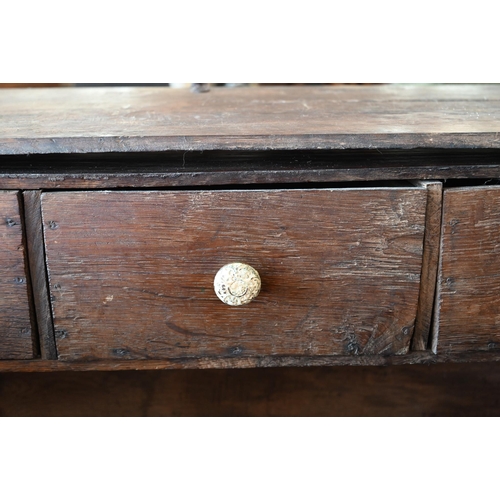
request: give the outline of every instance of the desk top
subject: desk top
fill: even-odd
[[[10,89],[0,90],[0,154],[7,155],[51,153],[158,152],[167,151],[238,150],[244,151],[317,149],[322,150],[365,149],[462,148],[500,148],[500,85],[453,85],[318,86],[213,88],[207,93],[193,93],[186,89],[149,87]]]

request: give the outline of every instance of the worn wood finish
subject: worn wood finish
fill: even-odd
[[[50,288],[58,353],[62,360],[103,359],[156,359],[194,357],[285,355],[347,355],[406,354],[413,331],[419,290],[427,193],[426,188],[410,187],[403,188],[224,191],[132,192],[55,192],[41,195]],[[231,307],[221,303],[212,289],[215,273],[229,262],[246,262],[260,273],[263,286],[258,297],[247,306]]]
[[[500,177],[500,165],[480,166],[475,167],[405,167],[369,168],[359,169],[355,168],[323,169],[312,168],[306,169],[259,170],[239,171],[200,171],[161,173],[135,173],[89,174],[85,173],[45,174],[0,174],[0,187],[7,189],[81,189],[124,188],[157,188],[218,186],[231,185],[327,183],[366,181],[379,181],[425,179],[484,179]]]
[[[429,350],[425,351],[411,351],[407,354],[395,356],[388,355],[352,356],[341,356],[337,355],[325,356],[276,356],[242,357],[227,356],[213,357],[200,357],[146,360],[120,360],[112,359],[104,360],[66,361],[37,359],[33,360],[0,360],[0,372],[28,372],[105,371],[135,371],[189,369],[244,369],[267,368],[314,367],[345,366],[374,366],[429,365],[448,363],[487,363],[500,362],[500,352],[487,352],[483,351],[435,354]]]
[[[500,416],[500,397],[497,389],[500,383],[500,363],[478,363],[425,366],[292,368],[277,369],[138,372],[0,374],[0,416],[18,417],[23,416]]]
[[[2,127],[0,133],[0,155],[26,154],[192,150],[283,150],[318,149],[443,147],[448,148],[491,148],[500,146],[500,85],[383,86],[374,87],[303,87],[215,88],[206,93],[193,93],[188,90],[165,88],[105,88],[5,89],[0,91],[0,108],[2,112]]]
[[[22,220],[20,214],[19,196],[17,192],[11,191],[0,191],[0,329],[0,359],[29,359],[34,357],[33,333],[30,316],[27,275],[25,265],[25,248],[23,238]]]
[[[416,318],[415,331],[412,342],[412,349],[417,350],[426,350],[429,346],[429,338],[433,313],[440,243],[441,220],[442,214],[442,184],[438,182],[425,182],[419,183],[426,187],[428,196],[427,202],[423,257],[421,285]]]
[[[480,186],[445,190],[443,204],[443,227],[441,255],[438,286],[436,326],[434,348],[439,352],[486,351],[500,351],[500,186]]]
[[[70,84],[54,83],[0,83],[0,89],[15,88],[38,88],[59,87],[70,86]]]
[[[31,281],[34,293],[33,298],[36,314],[41,355],[42,359],[57,359],[57,355],[48,292],[48,286],[45,262],[45,255],[43,239],[43,230],[41,212],[41,191],[26,191],[23,193],[25,213],[26,240],[29,259]]]

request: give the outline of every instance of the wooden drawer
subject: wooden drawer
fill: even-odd
[[[46,192],[41,197],[49,282],[59,359],[158,359],[192,357],[402,354],[408,352],[414,326],[419,294],[427,194],[424,187],[410,187],[288,190]],[[259,296],[247,305],[233,307],[222,303],[213,291],[214,276],[221,267],[232,262],[244,262],[257,269],[263,281]]]
[[[17,191],[0,191],[0,283],[0,359],[26,359],[33,358],[33,345],[28,292],[27,275],[25,267],[25,252],[23,236],[22,220],[20,214],[19,196]]]
[[[500,349],[500,186],[482,186],[447,189],[443,194],[443,225],[441,243],[441,254],[437,290],[437,300],[433,350],[442,353],[456,353],[468,351],[492,351]]]

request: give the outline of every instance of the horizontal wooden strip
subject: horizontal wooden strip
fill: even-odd
[[[479,362],[500,362],[500,350],[490,352],[481,352],[450,354],[434,354],[429,351],[421,351],[399,356],[324,356],[307,357],[303,356],[282,356],[207,358],[190,358],[163,360],[141,360],[72,362],[41,360],[17,361],[0,361],[0,372],[49,372],[72,371],[158,370],[177,369],[207,369],[280,367],[377,366],[408,365],[419,364]]]
[[[74,137],[68,136],[30,139],[26,138],[0,138],[0,155],[11,155],[67,153],[158,152],[184,150],[189,151],[222,150],[230,151],[234,150],[251,151],[315,149],[333,150],[354,149],[381,149],[388,148],[399,149],[422,148],[447,148],[452,149],[467,148],[498,148],[500,144],[500,129],[491,132],[435,133],[417,133],[339,134],[320,134],[260,135],[237,136],[231,135],[209,136],[140,136]],[[500,115],[497,120],[500,124]]]
[[[211,171],[181,172],[109,174],[103,173],[94,174],[80,173],[34,174],[30,173],[0,174],[0,189],[91,189],[118,188],[153,188],[193,186],[271,184],[294,183],[371,181],[452,179],[475,179],[500,177],[500,165],[477,165],[479,166],[414,167],[360,168],[321,169],[320,168],[242,171]]]

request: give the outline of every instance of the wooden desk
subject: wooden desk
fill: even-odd
[[[204,94],[164,88],[116,88],[12,89],[0,91],[1,126],[0,130],[2,231],[2,271],[0,372],[147,370],[198,368],[308,367],[397,365],[457,362],[494,362],[500,360],[500,202],[498,180],[500,169],[500,87],[493,85],[386,86],[370,87],[215,88]],[[224,305],[213,291],[213,278],[220,267],[235,261],[251,264],[263,280],[259,296],[245,306]]]

